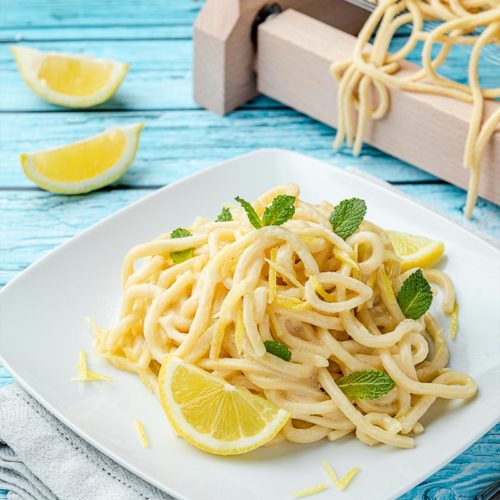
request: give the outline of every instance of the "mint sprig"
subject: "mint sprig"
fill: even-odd
[[[179,251],[173,252],[172,251],[170,255],[174,263],[174,264],[178,264],[187,260],[193,256],[194,248],[191,247],[187,249]],[[171,238],[182,238],[192,236],[192,234],[187,229],[181,228],[177,228],[170,233]]]
[[[364,218],[366,214],[367,208],[364,200],[356,198],[352,198],[341,201],[333,210],[330,216],[329,220],[332,226],[334,232],[344,240],[356,232]]]
[[[250,222],[257,230],[265,226],[276,225],[281,225],[293,217],[295,210],[294,204],[295,202],[295,197],[290,195],[278,195],[265,210],[262,219],[258,216],[251,204],[247,201],[239,197],[234,198],[239,202],[246,212]]]
[[[431,287],[425,278],[421,269],[418,269],[408,277],[404,282],[397,294],[397,301],[405,317],[414,320],[419,319],[430,307],[433,299],[433,295]]]
[[[277,340],[267,340],[263,342],[267,352],[282,359],[287,362],[291,360],[292,355],[290,351],[287,346],[283,343]]]
[[[361,371],[356,371],[347,376],[343,377],[336,382],[338,386],[349,399],[368,399],[370,400],[377,399],[386,394],[396,386],[395,382],[385,372],[376,370],[365,370]]]
[[[223,207],[221,212],[216,219],[216,222],[221,222],[232,221],[233,219],[232,215],[228,207]]]
[[[261,220],[250,203],[238,196],[234,199],[239,203],[240,203],[243,208],[247,214],[247,216],[251,224],[257,229],[263,228],[263,224]]]
[[[295,213],[295,209],[294,205],[295,201],[295,197],[290,195],[279,195],[274,198],[270,206],[266,207],[262,219],[264,226],[275,225],[281,225],[293,217]]]

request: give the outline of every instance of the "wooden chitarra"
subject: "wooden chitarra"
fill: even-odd
[[[256,17],[268,3],[264,0],[207,0],[194,26],[194,97],[200,105],[221,115],[229,112],[261,93],[277,100],[333,127],[337,126],[338,107],[337,94],[338,86],[329,71],[331,64],[351,57],[356,39],[354,35],[360,30],[369,13],[342,0],[278,0],[282,12],[270,16],[260,24],[255,22]],[[462,167],[463,156],[471,109],[469,104],[447,97],[407,92],[391,87],[390,92],[391,107],[384,119],[369,123],[364,141],[382,150],[462,188],[467,188],[469,172]],[[480,196],[500,204],[500,132],[493,135],[483,157]],[[489,101],[484,108],[488,116],[500,106],[499,102]],[[415,64],[404,63],[400,75],[415,71]],[[252,27],[256,35],[252,41]]]

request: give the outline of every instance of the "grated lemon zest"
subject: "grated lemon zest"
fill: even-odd
[[[307,310],[311,307],[309,303],[302,301],[295,297],[290,297],[282,295],[277,295],[273,303],[275,305],[286,309],[299,311],[303,310]]]
[[[270,274],[272,269],[274,271],[274,275],[276,278],[276,273],[278,273],[288,280],[292,284],[299,288],[303,288],[303,285],[287,270],[283,267],[269,259],[265,259],[268,264],[269,264],[270,268]]]
[[[100,374],[91,370],[88,370],[88,373],[89,381],[105,381],[112,382],[112,379],[106,375]]]
[[[368,279],[366,285],[373,289],[374,287],[375,282],[377,277],[376,272],[373,272],[371,276]]]
[[[283,335],[283,333],[280,326],[275,314],[274,311],[270,310],[269,314],[273,328],[274,326],[275,333],[278,338],[281,338]]]
[[[244,325],[242,308],[240,307],[237,320],[235,332],[235,342],[237,351],[239,355],[241,355],[243,339],[245,329]]]
[[[93,371],[88,369],[87,362],[87,353],[81,349],[80,354],[80,362],[76,367],[79,373],[77,377],[70,378],[73,381],[87,382],[96,381],[107,381],[111,382],[113,380],[107,376]]]
[[[378,278],[380,279],[380,284],[384,289],[386,292],[388,296],[389,302],[390,304],[394,304],[396,303],[396,299],[392,286],[392,284],[385,270],[384,266],[379,267],[379,274]]]
[[[85,378],[89,377],[88,376],[87,359],[87,354],[84,350],[80,350],[80,361],[78,365],[76,365],[76,367],[80,372],[80,377]]]
[[[359,270],[357,269],[352,269],[351,276],[355,279],[360,280],[361,278],[361,274]]]
[[[348,471],[345,475],[342,480],[339,480],[333,469],[326,459],[321,462],[323,467],[328,475],[333,484],[340,490],[343,491],[350,483],[355,476],[359,471],[359,467],[354,467]]]
[[[323,287],[316,277],[312,276],[311,275],[310,279],[316,291],[325,301],[329,302],[333,302],[336,300],[333,296],[333,294],[329,294]]]
[[[269,276],[268,280],[269,284],[269,290],[268,303],[271,304],[274,300],[276,296],[277,284],[276,280],[277,276],[276,269],[270,263],[275,260],[277,255],[277,248],[273,248],[270,253],[271,257],[271,261],[266,259],[269,265]]]
[[[360,268],[357,262],[356,262],[346,253],[342,251],[334,249],[334,257],[341,262],[348,265],[354,269],[359,270]]]
[[[139,376],[141,381],[149,393],[152,393],[152,388],[151,383],[149,379],[146,375],[145,371],[141,369],[138,369],[137,372]]]
[[[299,498],[313,495],[320,492],[325,490],[327,487],[325,483],[320,483],[318,485],[303,489],[293,492],[293,496],[296,498]]]
[[[135,423],[136,428],[140,438],[142,444],[144,448],[149,448],[150,446],[149,440],[144,428],[143,424],[140,420],[136,420]]]
[[[96,322],[91,318],[86,316],[85,320],[90,327],[92,332],[95,337],[100,338],[105,332],[105,330],[104,330],[98,326]]]
[[[451,339],[455,339],[457,334],[458,328],[458,316],[459,308],[458,303],[455,302],[455,304],[453,310],[451,314],[450,335]]]

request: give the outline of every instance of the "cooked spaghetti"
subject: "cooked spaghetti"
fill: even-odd
[[[500,44],[500,6],[498,0],[373,0],[377,5],[359,34],[352,59],[332,65],[332,74],[339,83],[339,126],[334,145],[337,149],[346,140],[356,156],[360,153],[368,120],[382,119],[390,107],[388,86],[407,91],[448,96],[472,104],[472,112],[465,147],[463,165],[470,170],[469,188],[465,210],[466,217],[471,217],[478,196],[481,162],[485,148],[500,123],[500,108],[487,116],[484,109],[484,99],[494,99],[500,97],[500,88],[482,89],[479,84],[478,65],[481,52],[487,44]],[[468,68],[469,85],[460,84],[439,75],[436,70],[443,64],[454,45],[468,45],[472,47]],[[422,68],[410,75],[401,76],[397,74],[405,57],[415,48],[418,42],[423,42],[422,57]],[[410,23],[412,31],[405,45],[394,53],[388,52],[390,43],[399,27]],[[426,30],[425,21],[443,21],[431,31]],[[441,47],[436,57],[432,57],[432,49],[439,43]],[[372,88],[378,102],[372,102]],[[353,116],[354,108],[358,110],[357,121]],[[373,37],[373,45],[369,48],[369,41]]]
[[[437,398],[468,399],[476,393],[476,384],[468,375],[447,369],[448,350],[442,328],[429,311],[416,320],[406,318],[399,304],[402,285],[416,270],[400,271],[400,263],[384,230],[360,216],[359,223],[350,236],[339,236],[341,230],[334,230],[331,214],[334,207],[328,202],[313,205],[300,200],[298,186],[290,184],[276,187],[262,195],[253,205],[255,216],[265,222],[257,230],[243,209],[237,206],[227,206],[217,222],[198,217],[189,229],[180,229],[132,248],[124,258],[122,270],[123,292],[118,322],[108,330],[96,328],[96,351],[117,367],[139,375],[147,387],[157,392],[157,374],[165,356],[171,353],[223,378],[231,384],[246,388],[290,412],[291,418],[277,438],[303,444],[326,438],[335,440],[352,433],[366,444],[384,443],[408,449],[414,445],[413,436],[424,431],[420,420]],[[368,399],[349,396],[339,381],[359,372],[382,374],[393,383],[382,397]],[[450,316],[455,307],[455,292],[450,278],[436,268],[422,271],[426,280],[441,290],[443,311]],[[286,222],[274,225],[266,210],[280,196],[292,202]]]

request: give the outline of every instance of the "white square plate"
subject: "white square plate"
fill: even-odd
[[[500,287],[500,252],[457,225],[390,190],[325,163],[291,152],[276,150],[263,150],[228,161],[164,188],[128,207],[79,235],[30,267],[0,292],[0,359],[21,385],[61,420],[88,441],[121,464],[158,487],[181,498],[196,500],[290,499],[293,491],[328,480],[319,462],[326,457],[340,476],[356,464],[362,471],[342,495],[344,499],[388,499],[400,495],[441,467],[490,428],[499,417]],[[441,264],[456,282],[460,307],[460,328],[456,342],[450,342],[451,366],[475,376],[479,386],[479,396],[469,403],[439,402],[424,420],[425,433],[417,438],[414,450],[391,449],[387,446],[369,447],[350,437],[334,443],[324,441],[310,445],[284,445],[274,448],[260,449],[246,455],[228,458],[212,456],[197,450],[173,434],[157,400],[146,391],[137,377],[121,372],[90,355],[90,363],[96,370],[112,376],[114,383],[86,384],[71,382],[80,349],[92,351],[92,339],[84,318],[89,315],[102,325],[109,325],[115,314],[120,295],[120,267],[123,256],[130,247],[179,226],[189,225],[196,215],[215,217],[224,202],[240,195],[251,200],[272,186],[288,182],[299,183],[304,200],[316,202],[326,199],[332,202],[354,196],[365,199],[368,207],[367,218],[384,227],[428,236],[446,241],[447,257]],[[142,419],[152,444],[151,449],[142,449],[133,424],[135,419]],[[317,495],[319,499],[334,491]]]

